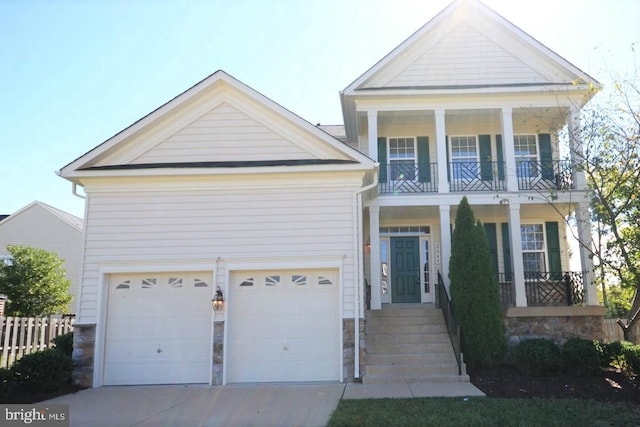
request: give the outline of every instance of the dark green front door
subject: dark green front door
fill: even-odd
[[[392,303],[421,303],[420,288],[420,270],[419,237],[391,237],[391,277]]]

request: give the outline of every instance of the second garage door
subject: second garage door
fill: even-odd
[[[337,270],[268,271],[236,272],[232,274],[229,304],[227,339],[228,350],[226,362],[227,382],[281,382],[304,381],[337,381],[341,378],[339,288]]]

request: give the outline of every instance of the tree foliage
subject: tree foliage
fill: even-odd
[[[624,289],[631,290],[632,297],[627,320],[619,322],[628,341],[637,342],[633,326],[640,318],[640,297],[637,292],[640,287],[640,85],[638,81],[628,80],[616,85],[609,99],[602,100],[583,112],[581,136],[583,142],[582,167],[586,175],[592,198],[592,214],[596,230],[603,243],[594,249],[601,277],[614,276]]]
[[[10,245],[6,247],[10,255],[6,262],[0,262],[0,293],[5,294],[8,300],[5,312],[9,316],[31,317],[43,316],[66,311],[71,298],[68,292],[70,283],[66,278],[62,260],[54,253],[42,249],[18,245]]]
[[[474,214],[465,196],[458,207],[452,241],[452,250],[449,268],[451,298],[455,316],[462,328],[462,345],[466,363],[470,366],[491,366],[502,362],[506,349],[505,328],[497,281],[492,266],[492,259],[489,245],[484,227],[480,221],[476,221]]]

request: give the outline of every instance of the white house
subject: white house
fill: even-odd
[[[79,289],[83,242],[83,220],[73,215],[38,201],[34,201],[11,215],[7,215],[0,222],[0,257],[8,255],[7,245],[21,245],[35,247],[56,253],[64,262],[64,267],[66,271],[66,277],[71,283],[69,291],[73,298],[70,304],[71,313],[74,311]]]
[[[569,254],[562,212],[588,221],[585,178],[576,167],[582,144],[571,131],[570,159],[562,159],[558,133],[566,125],[571,130],[579,128],[579,110],[593,95],[599,83],[478,1],[455,1],[340,93],[345,126],[315,127],[222,71],[218,71],[63,168],[59,174],[86,192],[86,235],[74,357],[79,364],[75,380],[87,385],[308,381],[399,380],[387,365],[397,364],[385,340],[398,344],[396,331],[372,331],[384,309],[400,303],[432,308],[438,282],[447,287],[452,225],[458,203],[465,194],[487,230],[501,287],[509,336],[536,335],[549,328],[554,338],[578,335],[598,336],[604,310],[598,306],[588,255],[581,254],[581,272],[569,272]],[[452,353],[446,332],[445,341],[421,347],[423,352]],[[224,298],[224,309],[213,311],[211,302],[219,288]],[[571,319],[572,328],[556,329],[559,318]],[[410,356],[403,356],[404,370],[415,367]],[[581,235],[588,239],[589,228],[579,221]]]

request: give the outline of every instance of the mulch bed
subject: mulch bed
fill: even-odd
[[[590,399],[603,402],[631,402],[640,403],[640,377],[630,378],[620,372],[613,369],[603,369],[601,375],[587,378],[570,376],[562,374],[543,377],[530,377],[522,374],[513,367],[505,366],[491,368],[476,368],[468,370],[472,383],[490,397],[511,398],[523,398]]]
[[[14,391],[8,396],[0,397],[0,403],[8,404],[23,403],[34,403],[55,398],[59,396],[77,392],[84,389],[84,387],[71,384],[65,384],[60,390],[49,392],[22,392]]]

